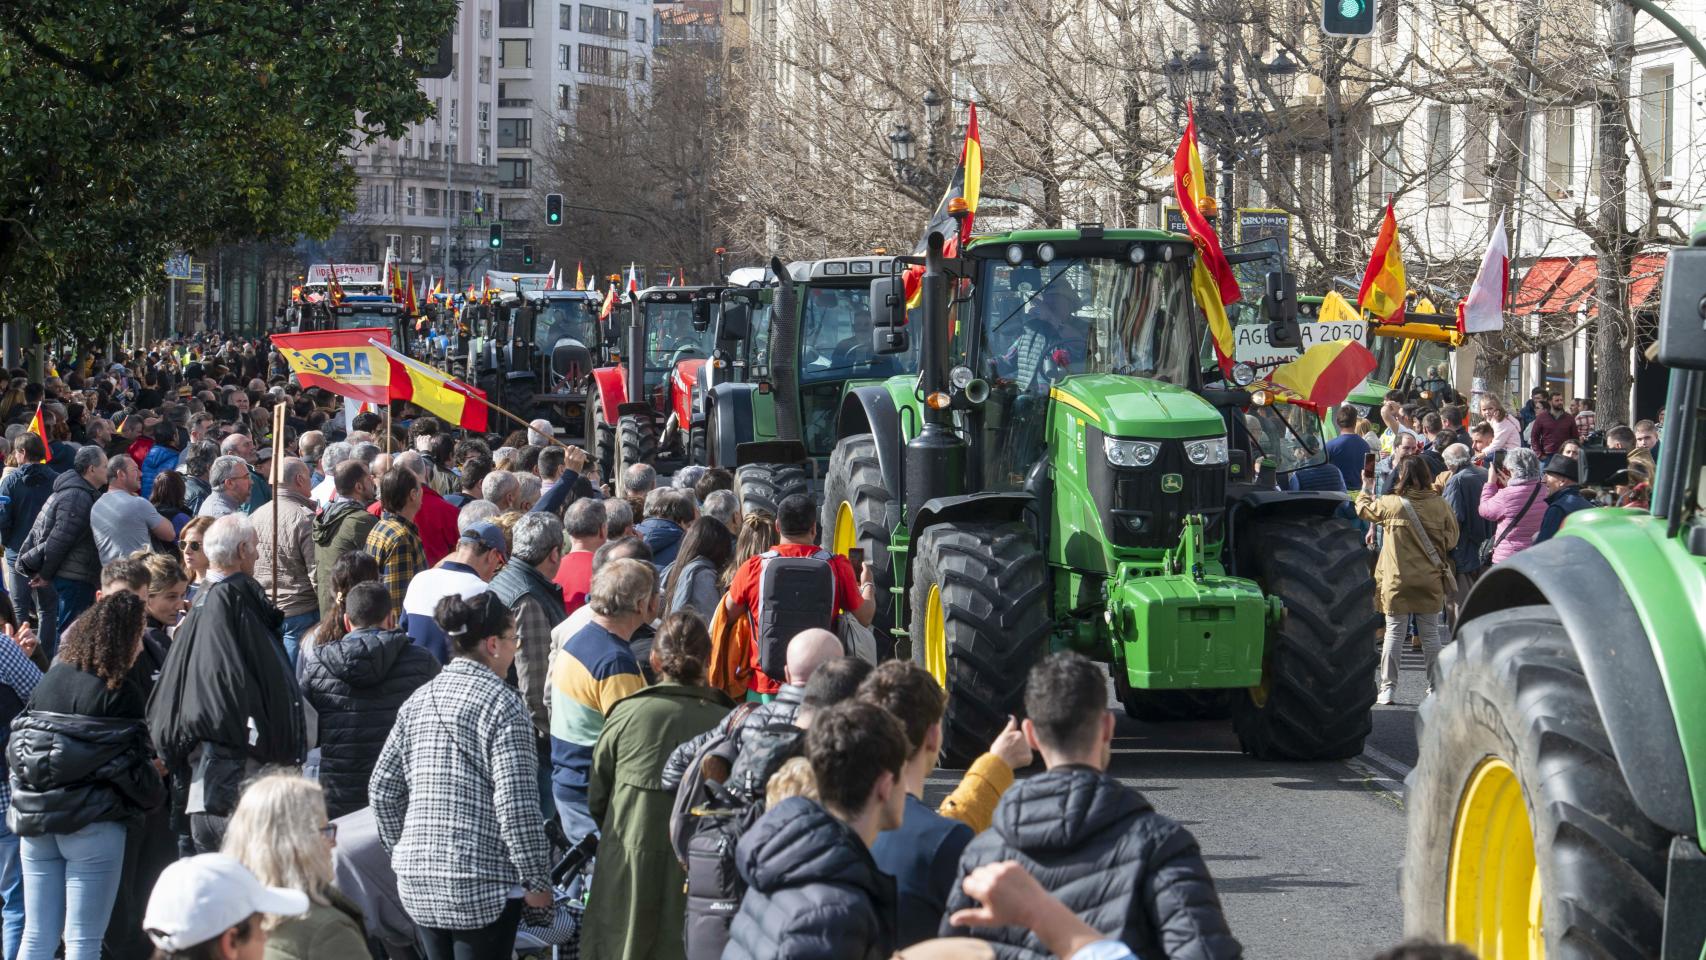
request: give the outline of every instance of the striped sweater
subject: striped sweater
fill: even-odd
[[[610,709],[619,700],[646,687],[643,675],[628,643],[592,621],[569,638],[552,661],[548,682],[551,700],[550,729],[554,792],[579,799],[586,795],[593,750]]]

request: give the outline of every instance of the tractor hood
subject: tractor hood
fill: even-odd
[[[1057,402],[1073,410],[1108,436],[1130,438],[1187,438],[1224,434],[1225,426],[1220,414],[1208,401],[1186,388],[1159,381],[1108,374],[1091,374],[1068,377],[1055,385],[1051,394]]]

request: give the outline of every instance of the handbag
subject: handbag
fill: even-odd
[[[1408,522],[1420,543],[1428,559],[1440,573],[1449,592],[1452,570],[1442,559],[1422,525],[1419,516],[1414,509],[1413,504],[1406,498],[1402,498],[1401,503]]]
[[[1497,536],[1491,540],[1483,541],[1479,548],[1478,554],[1482,568],[1493,565],[1492,557],[1498,545],[1508,536],[1510,532],[1532,506],[1543,484],[1537,482],[1532,491],[1522,510],[1509,521],[1504,530],[1499,532]]]

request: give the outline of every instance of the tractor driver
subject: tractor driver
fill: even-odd
[[[1071,286],[1058,279],[1047,284],[1031,302],[1032,309],[1023,328],[1013,344],[996,362],[999,370],[1011,371],[1014,382],[1021,393],[1046,393],[1052,380],[1075,364],[1083,364],[1083,338],[1072,329],[1072,319],[1082,303]]]

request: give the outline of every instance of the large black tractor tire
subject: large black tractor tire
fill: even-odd
[[[755,463],[741,466],[736,470],[736,489],[741,502],[742,516],[763,512],[775,518],[782,500],[795,494],[810,495],[810,478],[803,466],[788,464]]]
[[[851,435],[840,440],[833,449],[825,476],[823,512],[820,522],[820,539],[826,549],[833,549],[837,518],[844,503],[850,512],[857,546],[864,550],[864,559],[871,566],[876,590],[876,615],[873,623],[880,655],[886,656],[893,649],[893,636],[888,632],[893,623],[893,573],[888,546],[894,529],[889,516],[895,496],[884,483],[878,460],[874,435],[867,433]]]
[[[1115,681],[1116,693],[1127,715],[1132,718],[1147,723],[1206,721],[1224,721],[1232,715],[1234,691],[1226,690],[1133,689],[1126,680],[1119,664],[1115,663],[1109,666]]]
[[[618,483],[629,465],[640,463],[655,464],[658,451],[658,442],[655,423],[650,416],[629,414],[619,418],[616,430],[617,461],[615,465]]]
[[[586,408],[586,449],[604,481],[612,483],[614,491],[616,430],[615,425],[606,422],[601,401],[595,388]]]
[[[1462,941],[1489,957],[1495,936],[1520,943],[1532,931],[1501,929],[1494,920],[1501,904],[1497,894],[1469,904],[1452,882],[1453,842],[1463,817],[1465,849],[1481,848],[1472,839],[1488,819],[1464,804],[1474,783],[1486,784],[1503,762],[1521,790],[1515,802],[1528,819],[1533,867],[1523,863],[1514,872],[1538,877],[1545,954],[1550,957],[1635,960],[1660,956],[1670,835],[1641,814],[1616,760],[1576,652],[1552,607],[1530,606],[1497,611],[1462,624],[1456,641],[1443,648],[1434,671],[1434,690],[1417,711],[1419,760],[1407,780],[1408,835],[1400,882],[1407,934]],[[1496,858],[1480,863],[1491,875],[1504,875]],[[1529,913],[1526,894],[1515,915]],[[1495,795],[1483,785],[1474,797]]]
[[[1020,715],[1028,672],[1046,652],[1049,632],[1048,575],[1044,556],[1027,527],[1020,523],[947,523],[929,527],[915,545],[910,603],[911,654],[914,661],[933,671],[927,633],[939,621],[949,700],[943,722],[943,749],[949,766],[964,767],[985,751],[1011,715]],[[930,611],[933,589],[939,606],[934,616]]]
[[[1341,760],[1361,754],[1366,736],[1371,732],[1378,652],[1373,640],[1382,622],[1373,605],[1374,582],[1367,565],[1363,537],[1349,521],[1335,518],[1276,517],[1257,521],[1243,535],[1263,592],[1282,599],[1286,612],[1280,623],[1267,629],[1263,682],[1234,697],[1234,727],[1244,752],[1262,760]]]
[[[687,463],[691,465],[709,466],[708,457],[707,432],[707,421],[702,420],[695,423],[689,428],[687,436]]]

